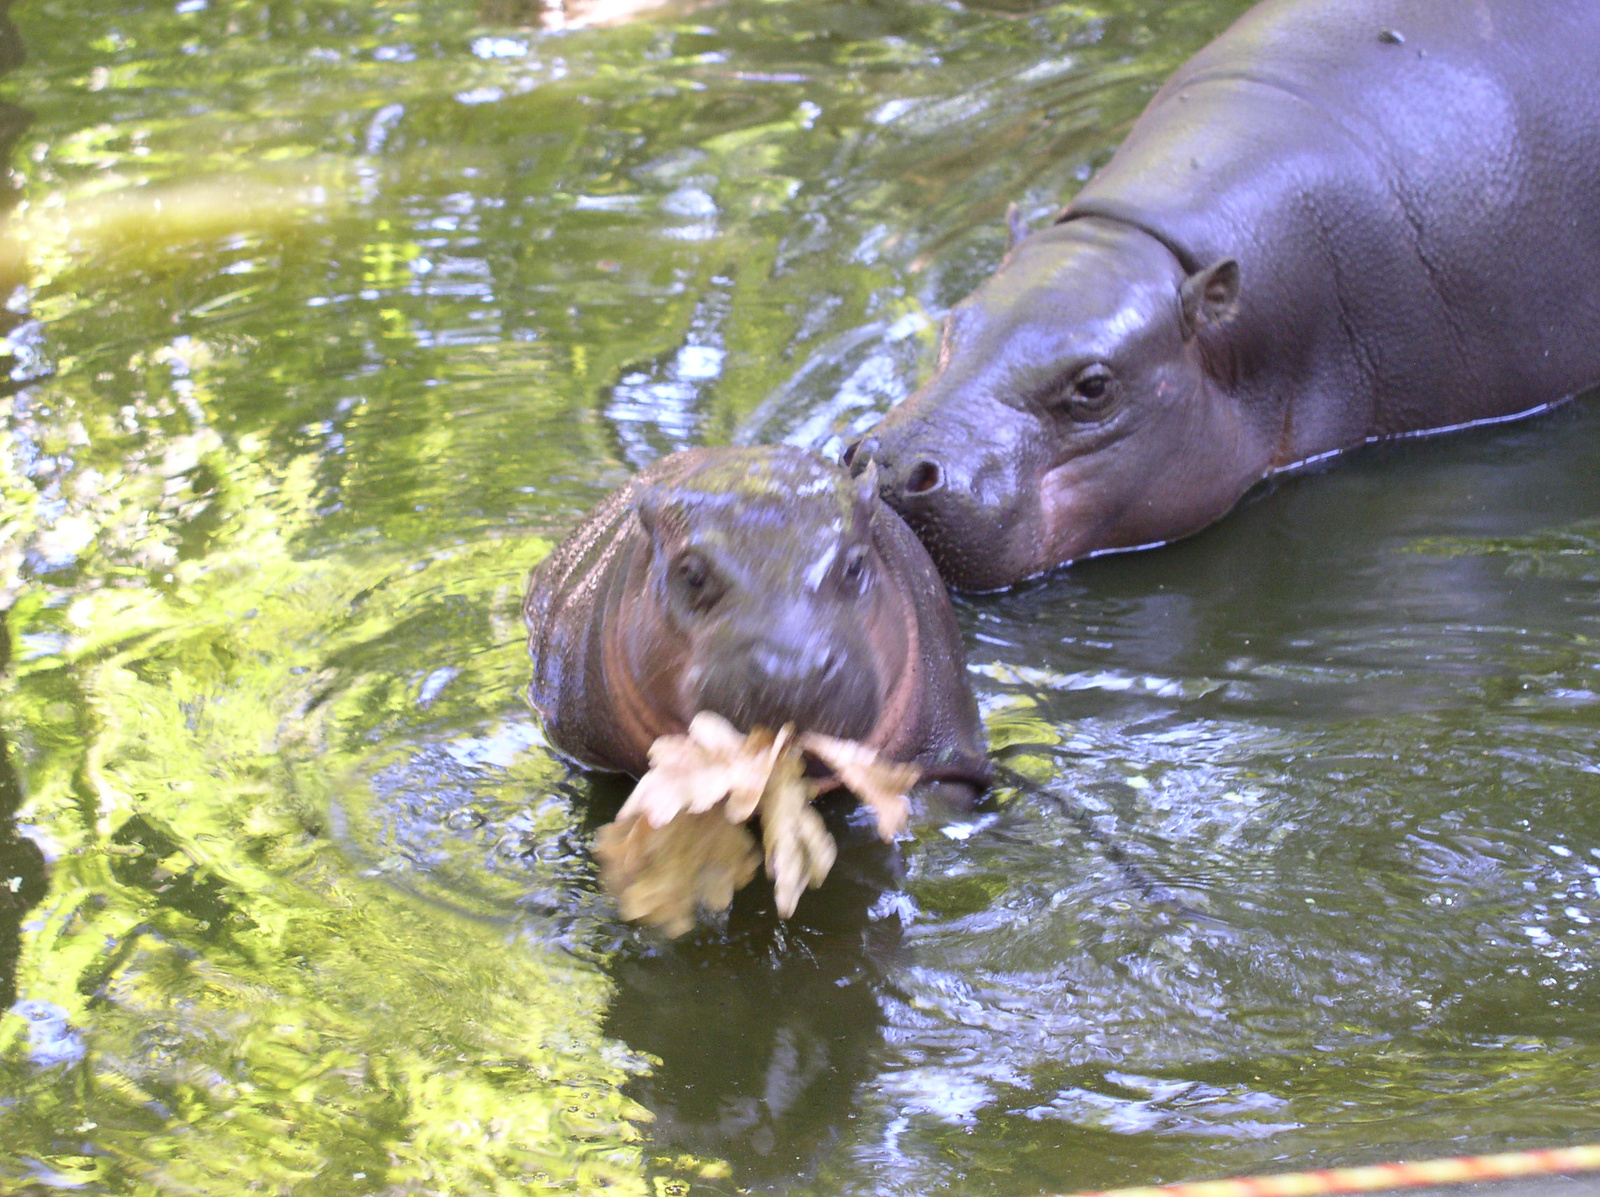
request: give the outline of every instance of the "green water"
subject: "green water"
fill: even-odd
[[[1365,453],[1279,487],[1195,540],[957,605],[996,754],[1045,790],[998,789],[975,814],[886,849],[834,810],[841,862],[786,926],[753,887],[722,926],[670,945],[622,924],[598,889],[586,842],[623,794],[552,759],[520,697],[528,669],[517,610],[525,572],[586,509],[635,468],[679,446],[786,438],[836,450],[929,369],[940,314],[998,261],[1006,201],[1042,221],[1109,152],[1154,85],[1244,3],[677,2],[614,24],[545,28],[524,0],[31,2],[10,14],[28,58],[0,80],[21,210],[0,256],[11,380],[0,457],[0,732],[0,1007],[0,1163],[0,1186],[111,1194],[735,1193],[1028,1195],[1109,1185],[1600,1139],[1600,755],[1600,407],[1583,402],[1526,424]]]

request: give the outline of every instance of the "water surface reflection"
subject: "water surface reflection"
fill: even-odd
[[[1370,451],[1262,493],[1216,529],[1157,553],[1107,559],[958,607],[996,755],[1025,778],[971,812],[927,818],[891,853],[852,825],[834,878],[781,927],[755,886],[720,926],[670,945],[620,923],[597,887],[585,843],[621,795],[551,757],[518,694],[528,679],[517,606],[527,568],[629,471],[685,444],[782,439],[827,447],[862,429],[928,370],[941,317],[1001,253],[1006,201],[1042,220],[1091,172],[1161,77],[1245,3],[678,3],[610,27],[553,29],[529,7],[442,0],[377,5],[35,4],[15,14],[34,56],[7,76],[6,101],[36,114],[15,152],[30,199],[25,283],[10,298],[0,569],[12,655],[0,696],[0,937],[0,963],[19,1000],[0,1024],[0,1178],[130,1195],[249,1182],[282,1193],[656,1190],[657,1186],[1005,1196],[1281,1167],[1537,1145],[1600,1133],[1593,1107],[1600,832],[1594,815],[1600,411],[1590,400],[1520,425]],[[134,195],[234,198],[155,217],[93,222]]]

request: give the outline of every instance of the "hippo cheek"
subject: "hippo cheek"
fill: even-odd
[[[1136,436],[1104,444],[1055,466],[1042,476],[1039,488],[1042,532],[1037,547],[1047,564],[1063,564],[1102,552],[1153,547],[1203,525],[1205,518],[1191,524],[1191,508],[1197,508],[1198,497],[1169,466],[1183,456],[1177,445],[1161,444],[1153,448]]]
[[[733,652],[724,651],[692,668],[696,681],[692,706],[720,714],[744,731],[760,726],[774,729],[791,722],[799,728],[850,739],[865,739],[877,725],[881,707],[880,691],[869,654],[846,642],[800,653],[763,644],[748,644]]]
[[[1070,562],[1101,546],[1101,531],[1107,523],[1106,503],[1094,476],[1093,462],[1078,458],[1047,471],[1038,484],[1038,506],[1040,510],[1040,534],[1037,547],[1041,557],[1056,562]]]
[[[1133,546],[1118,539],[1118,513],[1124,503],[1120,492],[1127,488],[1107,484],[1116,464],[1099,454],[1091,453],[1068,461],[1046,472],[1040,482],[1041,533],[1036,547],[1042,561],[1066,563],[1098,550]]]

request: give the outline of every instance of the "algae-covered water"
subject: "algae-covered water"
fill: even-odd
[[[1523,424],[1366,452],[1277,487],[1205,534],[1165,550],[1092,563],[1006,594],[957,601],[996,756],[1038,786],[998,788],[971,817],[924,821],[891,850],[832,810],[842,860],[784,926],[754,886],[725,923],[671,944],[620,923],[586,850],[623,791],[553,759],[520,695],[529,673],[517,610],[524,573],[584,511],[632,470],[679,446],[785,438],[835,451],[929,369],[940,315],[999,260],[1007,200],[1041,221],[1106,157],[1160,78],[1243,9],[1241,1],[711,0],[640,10],[514,0],[28,1],[0,42],[0,120],[15,207],[0,259],[9,374],[0,457],[0,1009],[0,1189],[118,1194],[812,1193],[1001,1196],[1600,1139],[1600,704],[1600,406],[1582,402]]]

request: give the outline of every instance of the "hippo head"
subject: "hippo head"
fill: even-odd
[[[907,598],[880,559],[874,528],[875,513],[893,519],[878,499],[876,477],[853,479],[841,469],[799,449],[722,450],[684,477],[637,487],[632,506],[645,537],[635,558],[627,603],[617,622],[619,643],[638,691],[681,726],[703,708],[718,712],[742,729],[796,723],[801,729],[868,741],[908,670],[912,616]]]
[[[1111,220],[1081,217],[1033,234],[1017,243],[995,275],[952,311],[945,328],[937,372],[922,389],[894,409],[845,459],[855,472],[876,463],[884,496],[921,538],[948,582],[969,589],[996,589],[1089,554],[1158,543],[1200,528],[1225,512],[1263,471],[1266,452],[1231,391],[1232,358],[1221,334],[1238,301],[1239,271],[1231,258],[1188,273],[1171,250],[1150,234]]]

